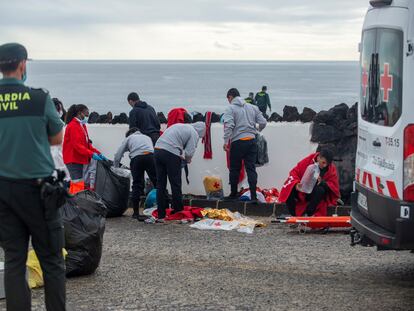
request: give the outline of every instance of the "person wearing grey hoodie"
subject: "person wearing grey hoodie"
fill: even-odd
[[[257,157],[257,150],[256,135],[258,131],[262,131],[268,123],[258,107],[247,103],[241,98],[238,90],[232,87],[227,94],[227,98],[230,104],[227,108],[223,116],[224,130],[224,144],[223,148],[226,152],[230,152],[230,178],[231,192],[228,198],[232,200],[238,198],[238,187],[240,171],[242,167],[243,160],[247,174],[251,196],[251,200],[257,202],[256,194],[257,174],[255,165]],[[258,128],[255,127],[258,123]]]
[[[141,133],[138,128],[131,128],[126,133],[126,137],[121,144],[114,157],[114,166],[119,167],[122,158],[125,152],[129,151],[129,156],[131,160],[130,165],[131,173],[133,178],[131,199],[133,207],[133,213],[132,218],[135,218],[139,220],[145,220],[139,216],[139,208],[140,198],[144,195],[145,179],[145,171],[155,187],[157,182],[154,158],[154,150],[153,143],[150,137]]]
[[[196,150],[199,139],[204,137],[205,133],[205,126],[204,122],[197,122],[192,124],[184,124],[178,123],[173,125],[166,129],[156,143],[154,156],[155,160],[157,179],[157,196],[158,218],[158,222],[163,222],[166,215],[167,203],[167,192],[166,188],[168,179],[170,183],[172,194],[172,207],[175,213],[183,210],[182,193],[182,179],[182,162],[191,163],[192,158]]]

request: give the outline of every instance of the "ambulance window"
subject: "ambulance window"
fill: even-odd
[[[393,126],[399,119],[401,115],[402,105],[402,79],[403,45],[403,32],[396,30],[379,28],[366,31],[363,35],[361,61],[361,110],[362,118],[369,122],[385,126]]]
[[[370,106],[369,108],[370,101],[370,90],[369,86],[371,70],[372,70],[371,65],[372,56],[375,52],[375,47],[376,29],[371,29],[373,30],[368,30],[363,33],[362,43],[361,64],[360,72],[361,82],[360,96],[361,100],[361,108],[362,118],[368,121],[368,113],[370,113]]]
[[[402,105],[402,91],[403,49],[403,33],[400,31],[388,29],[378,29],[377,43],[379,72],[379,92],[378,101],[380,108],[383,112],[384,119],[380,124],[387,126],[393,126],[399,119],[401,115]]]

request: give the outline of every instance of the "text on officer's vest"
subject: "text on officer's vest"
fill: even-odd
[[[21,93],[23,92],[18,92],[20,93],[12,93],[0,94],[0,111],[17,110],[20,108],[17,106],[17,102],[20,102],[30,100],[30,94],[27,92]]]

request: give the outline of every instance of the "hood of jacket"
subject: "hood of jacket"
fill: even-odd
[[[137,102],[134,106],[134,107],[139,108],[140,108],[144,109],[148,107],[148,104],[147,103],[143,101],[141,101]]]
[[[239,96],[238,96],[234,98],[231,102],[232,105],[236,105],[242,107],[246,104],[245,100],[243,99]]]
[[[192,124],[192,125],[197,132],[200,138],[203,138],[205,135],[206,128],[205,123],[200,121],[201,122],[196,122]]]

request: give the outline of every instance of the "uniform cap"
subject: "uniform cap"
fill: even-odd
[[[0,64],[5,64],[18,62],[24,60],[28,59],[28,54],[26,48],[22,45],[18,43],[8,43],[6,44],[0,45]]]

